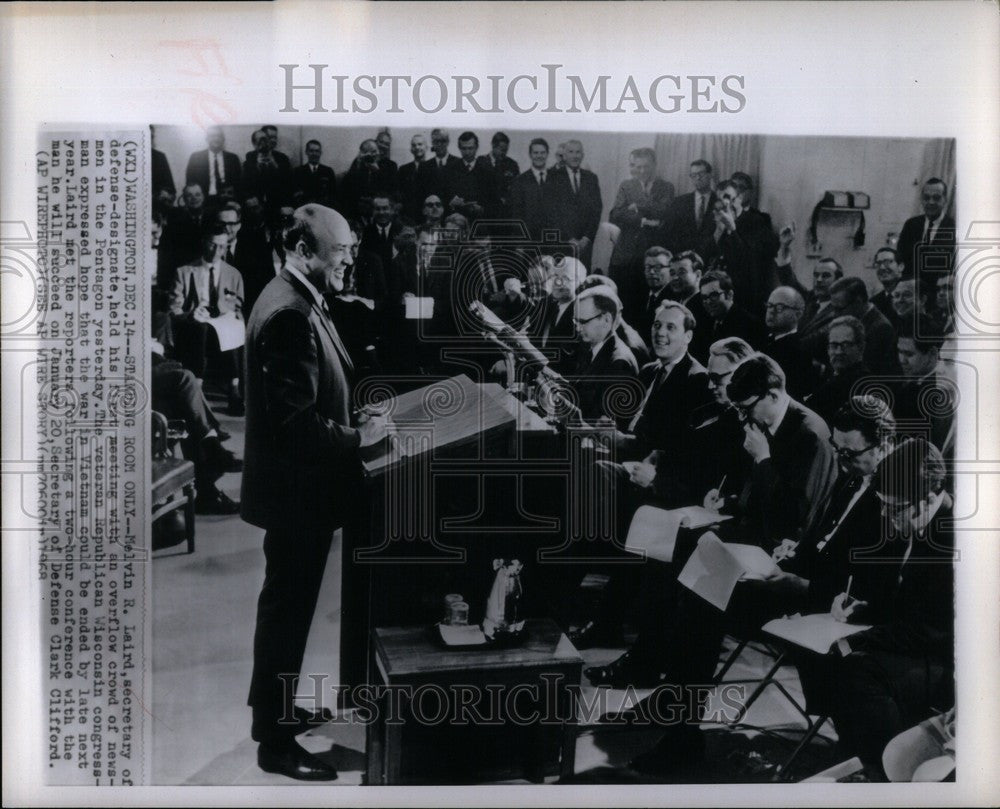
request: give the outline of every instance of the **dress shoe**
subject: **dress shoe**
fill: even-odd
[[[231,515],[238,514],[240,510],[240,504],[230,498],[223,492],[213,486],[211,490],[198,494],[195,501],[195,510],[197,514],[208,515]]]
[[[656,667],[636,659],[632,652],[628,651],[611,663],[604,666],[596,666],[585,669],[584,673],[593,686],[598,687],[607,686],[620,689],[630,686],[639,688],[654,687],[663,682],[663,676]]]
[[[621,647],[624,643],[624,638],[620,628],[615,629],[605,623],[597,621],[589,621],[582,626],[571,631],[568,636],[570,640],[578,650],[596,647],[610,648]]]
[[[298,780],[311,781],[323,781],[336,780],[338,776],[337,770],[307,751],[294,741],[277,745],[261,743],[258,749],[258,766],[266,772],[274,773]]]

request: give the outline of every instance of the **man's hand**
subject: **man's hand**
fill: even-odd
[[[766,459],[770,458],[770,450],[767,438],[761,429],[754,424],[750,423],[744,426],[745,436],[743,447],[751,456],[756,464]]]
[[[720,511],[722,507],[725,503],[725,499],[720,496],[719,488],[712,488],[705,496],[703,500],[703,507],[709,510]]]
[[[645,462],[625,461],[623,466],[629,474],[631,482],[642,488],[648,488],[652,485],[656,475],[656,467],[652,464]]]
[[[720,208],[715,212],[717,225],[725,232],[731,233],[736,230],[736,225],[735,218],[731,212],[725,208]]]
[[[383,440],[387,434],[387,423],[384,416],[376,415],[368,416],[359,424],[358,428],[361,439],[360,447],[365,447],[375,444]]]
[[[794,240],[796,231],[796,226],[794,220],[789,224],[782,228],[779,234],[779,244],[782,250],[788,249]]]
[[[198,306],[193,312],[193,319],[197,322],[201,323],[208,322],[211,318],[207,307],[203,306]]]
[[[853,615],[858,611],[863,611],[864,608],[868,606],[867,602],[851,598],[847,593],[840,593],[834,600],[831,609],[831,613],[837,621],[848,623]]]
[[[787,538],[782,540],[772,553],[772,559],[776,564],[786,559],[795,558],[798,542]]]

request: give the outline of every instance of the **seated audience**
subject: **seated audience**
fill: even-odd
[[[765,324],[769,333],[763,347],[763,352],[776,361],[783,370],[788,393],[797,399],[802,400],[814,390],[817,375],[812,360],[802,344],[798,328],[804,305],[801,295],[792,287],[778,287],[770,295],[765,308]]]
[[[838,753],[844,757],[858,756],[871,772],[881,773],[882,754],[887,743],[901,731],[954,703],[954,610],[953,565],[954,551],[952,497],[945,487],[946,469],[940,450],[923,439],[909,439],[902,443],[881,462],[872,481],[885,517],[880,538],[869,551],[858,553],[851,567],[852,592],[842,591],[832,602],[831,612],[838,620],[872,626],[839,641],[827,656],[809,656],[798,664],[806,696],[831,716],[838,735]]]
[[[870,301],[891,323],[896,328],[896,313],[892,303],[892,295],[903,274],[903,268],[896,250],[887,246],[879,248],[874,257],[874,263],[877,277],[882,288],[877,294],[871,297]]]
[[[216,355],[220,358],[221,371],[228,383],[229,408],[232,415],[242,415],[243,406],[241,392],[242,364],[240,347],[220,352],[218,338],[209,321],[224,315],[233,315],[238,319],[242,319],[243,284],[242,278],[236,269],[222,260],[228,246],[228,236],[224,225],[218,224],[206,229],[202,242],[203,247],[200,260],[196,263],[179,268],[171,297],[171,309],[178,356],[184,365],[200,379],[204,379],[210,355]]]
[[[864,326],[856,317],[843,316],[834,319],[830,325],[828,335],[828,370],[814,392],[804,400],[807,406],[829,423],[833,416],[854,393],[854,388],[862,384],[866,378],[871,378],[871,373],[864,362],[865,336]]]
[[[675,298],[672,293],[671,284],[671,266],[672,254],[665,248],[658,246],[654,246],[647,249],[644,258],[644,274],[648,291],[643,307],[637,310],[635,316],[635,324],[641,334],[648,336],[657,311],[662,301]]]
[[[691,350],[698,361],[707,361],[710,346],[717,341],[732,337],[737,337],[747,342],[757,350],[763,347],[766,335],[764,325],[736,303],[732,282],[727,273],[721,270],[710,270],[699,279],[699,295],[706,316],[698,319]]]
[[[876,374],[891,374],[898,373],[899,367],[895,350],[895,333],[890,323],[868,300],[867,287],[862,279],[855,277],[838,279],[831,287],[831,305],[837,316],[849,315],[859,319],[865,328],[866,342],[864,357],[866,365]]]

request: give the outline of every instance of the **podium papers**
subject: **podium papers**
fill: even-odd
[[[764,632],[820,654],[827,654],[835,643],[841,639],[871,628],[867,625],[850,624],[838,621],[829,613],[798,615],[775,619],[762,626]]]
[[[431,297],[406,297],[404,300],[405,314],[405,318],[409,320],[424,320],[433,318],[434,304],[434,299]]]
[[[694,552],[678,577],[678,581],[721,611],[727,608],[736,584],[742,578],[763,579],[780,570],[771,558],[760,547],[723,542],[713,532],[707,532],[699,540]]]
[[[504,429],[513,430],[518,421],[517,416],[488,390],[462,374],[401,394],[384,405],[390,434],[389,441],[363,448],[360,452],[364,468],[369,475],[381,473],[404,458],[412,458],[448,447],[457,447],[477,441],[480,436]]]
[[[228,351],[243,346],[245,342],[246,325],[244,321],[237,318],[234,312],[226,312],[218,317],[209,319],[208,323],[215,331],[218,338],[220,351]]]
[[[681,527],[695,529],[709,526],[731,518],[729,516],[697,506],[668,510],[650,506],[641,506],[636,512],[631,523],[625,545],[626,551],[668,563],[672,561],[678,532]]]

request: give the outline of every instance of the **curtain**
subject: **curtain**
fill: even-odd
[[[753,178],[755,188],[751,198],[755,203],[760,193],[760,170],[764,136],[724,134],[690,134],[675,133],[656,135],[655,146],[659,174],[673,184],[678,195],[692,191],[689,175],[691,162],[698,159],[705,159],[711,164],[716,181],[730,177],[735,171],[743,171]]]

